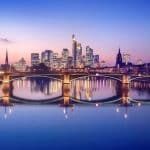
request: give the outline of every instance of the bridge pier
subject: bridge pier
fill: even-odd
[[[70,74],[64,74],[63,87],[62,86],[63,90],[62,88],[64,100],[63,106],[69,106],[70,104],[70,85],[71,87],[70,82]]]
[[[3,83],[9,83],[10,81],[10,75],[8,73],[4,73],[3,76]]]
[[[10,97],[12,89],[12,84],[10,82],[10,75],[7,73],[6,72],[3,76],[2,87],[2,101],[3,105],[8,106],[12,105],[10,103]]]
[[[122,89],[121,87],[122,95],[122,103],[125,107],[126,106],[130,105],[129,94],[130,89],[130,85],[128,84],[122,84]]]
[[[130,84],[130,76],[128,75],[123,75],[122,78],[122,84]]]

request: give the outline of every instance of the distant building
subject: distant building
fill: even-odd
[[[61,64],[62,68],[67,68],[68,60],[69,54],[69,50],[67,49],[63,49],[62,54],[62,63]]]
[[[27,67],[27,66],[26,62],[24,58],[21,58],[19,61],[13,64],[12,65],[13,68],[17,71],[23,72],[26,71]]]
[[[39,53],[31,53],[31,66],[34,66],[39,65],[40,62]]]
[[[55,69],[59,68],[60,62],[59,63],[58,53],[53,53],[53,67],[51,67]]]
[[[73,66],[73,57],[69,56],[68,59],[67,69],[68,68],[72,68]]]
[[[76,68],[81,68],[82,62],[82,48],[81,43],[79,43],[77,44],[76,55]]]
[[[82,57],[82,66],[85,67],[86,65],[86,56],[84,54]]]
[[[99,67],[100,62],[99,57],[99,55],[94,55],[93,58],[93,66],[94,68]]]
[[[75,35],[73,33],[72,38],[72,53],[73,63],[73,67],[76,67],[76,63],[77,55],[77,41],[75,39]]]
[[[123,62],[126,66],[127,65],[130,63],[131,58],[130,54],[128,54],[124,53],[123,56]]]
[[[107,66],[106,63],[105,59],[104,61],[103,59],[100,63],[100,67],[103,68]]]
[[[136,63],[138,65],[142,65],[143,63],[142,59],[138,59]]]
[[[45,51],[41,53],[41,62],[45,64],[47,67],[51,67],[52,69],[53,65],[53,51],[51,50],[45,50]]]
[[[120,51],[120,47],[119,50],[119,51],[116,58],[116,67],[120,68],[120,66],[121,68],[123,64],[122,55]]]
[[[91,67],[93,64],[93,49],[91,49],[88,45],[86,48],[86,64],[85,65],[89,67]]]
[[[10,71],[11,68],[10,67],[8,56],[8,51],[6,50],[5,62],[6,63],[1,65],[1,69],[6,72]]]

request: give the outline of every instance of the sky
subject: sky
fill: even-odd
[[[100,59],[106,61],[108,65],[113,65],[120,46],[122,53],[129,53],[133,62],[141,58],[145,62],[150,62],[150,0],[73,0],[5,0],[1,0],[0,3],[0,63],[4,63],[6,49],[8,50],[9,56],[9,62],[13,63],[17,61],[23,56],[30,64],[30,56],[31,52],[40,52],[46,49],[50,49],[61,54],[62,48],[68,48],[71,56],[72,47],[71,38],[72,34],[76,34],[76,40],[82,44],[84,53],[87,45],[94,49],[94,53],[100,55]]]

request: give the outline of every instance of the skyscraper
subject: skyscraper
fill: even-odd
[[[79,68],[81,67],[82,61],[82,48],[81,43],[79,43],[77,44],[76,55],[76,67]]]
[[[62,68],[66,68],[67,66],[69,54],[69,50],[67,49],[63,49],[62,54]]]
[[[116,67],[122,67],[123,62],[122,59],[122,55],[120,51],[120,47],[119,50],[119,51],[116,58]]]
[[[75,35],[73,33],[72,38],[72,51],[73,63],[73,67],[76,67],[76,63],[77,55],[77,41],[75,39]]]
[[[58,57],[58,53],[53,53],[53,67],[51,67],[56,69],[59,68],[60,64],[58,60],[59,60]]]
[[[45,50],[45,51],[41,53],[41,62],[43,63],[48,67],[53,67],[53,51],[51,50]]]
[[[86,65],[87,67],[91,67],[93,64],[93,49],[91,49],[88,45],[86,48]]]

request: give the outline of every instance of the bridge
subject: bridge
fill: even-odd
[[[128,74],[112,73],[79,73],[81,72],[73,73],[68,72],[60,73],[52,73],[54,74],[46,73],[48,74],[38,73],[27,72],[19,73],[11,73],[8,72],[0,74],[0,82],[10,82],[15,80],[20,79],[24,77],[26,78],[29,77],[41,77],[53,79],[59,80],[65,83],[67,78],[65,77],[68,76],[69,76],[69,82],[70,82],[77,79],[82,79],[84,77],[102,77],[108,78],[119,81],[124,84],[130,84],[131,82],[132,81],[142,79],[149,79],[150,77],[150,75],[144,75],[138,74],[140,75]]]
[[[34,100],[29,100],[18,97],[13,96],[11,99],[13,102],[30,103],[42,103],[46,104],[50,103],[54,103],[58,101],[63,101],[62,105],[64,106],[68,106],[70,105],[70,101],[75,102],[96,104],[94,103],[106,103],[120,101],[118,100],[122,99],[122,103],[125,104],[125,105],[130,103],[129,100],[129,92],[130,84],[132,81],[139,80],[143,81],[143,79],[149,82],[150,80],[150,75],[140,75],[116,74],[85,74],[75,73],[71,74],[67,72],[66,73],[60,74],[44,74],[24,73],[15,73],[17,74],[7,73],[1,74],[1,78],[0,82],[2,82],[3,86],[3,92],[4,94],[2,98],[3,100],[3,104],[8,105],[10,104],[9,99],[13,88],[12,83],[13,81],[24,78],[30,78],[34,77],[41,78],[46,78],[54,80],[58,80],[58,81],[62,82],[62,95],[51,100],[48,99],[43,101],[44,100],[39,101],[41,100],[36,101]],[[109,98],[99,100],[95,101],[88,102],[85,100],[78,100],[70,96],[70,87],[72,82],[76,80],[84,79],[91,78],[89,77],[105,78],[112,79],[117,81],[120,82],[121,86],[119,88],[122,92],[117,95],[113,96]],[[137,100],[133,100],[133,102],[137,102]]]

